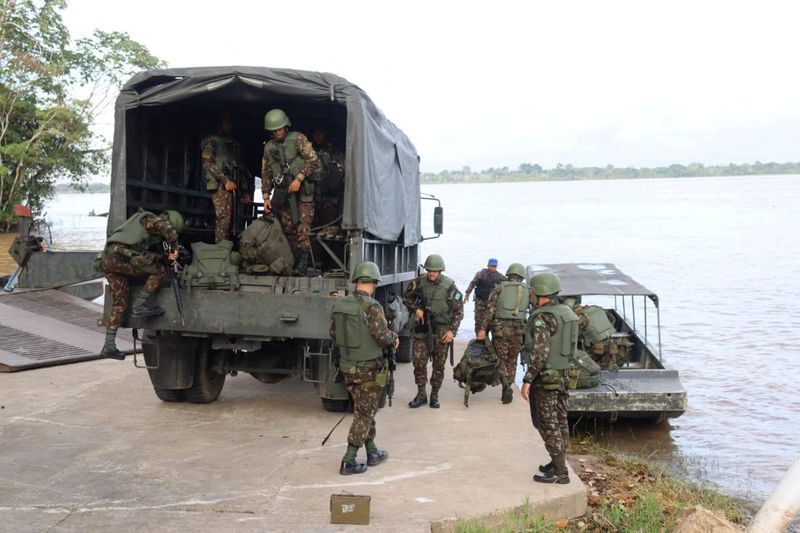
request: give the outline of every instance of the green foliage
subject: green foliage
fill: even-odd
[[[108,106],[113,95],[123,82],[138,71],[164,65],[125,33],[95,31],[92,37],[73,42],[59,12],[66,7],[66,0],[0,0],[0,223],[9,223],[14,204],[25,201],[33,210],[39,210],[46,199],[53,195],[56,180],[67,181],[79,190],[86,185],[88,177],[104,170],[109,160],[109,143],[91,132],[97,115]]]
[[[421,183],[457,183],[472,182],[477,183],[500,182],[578,180],[662,178],[753,175],[800,174],[800,162],[776,163],[762,163],[758,161],[752,164],[735,164],[708,166],[698,163],[687,165],[674,164],[666,167],[642,168],[627,167],[617,168],[610,164],[605,167],[575,167],[570,164],[558,164],[554,169],[545,169],[537,164],[522,163],[515,172],[507,167],[486,169],[479,172],[473,172],[466,166],[460,171],[444,171],[437,173],[422,173]]]

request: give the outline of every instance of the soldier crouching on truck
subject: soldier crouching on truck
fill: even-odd
[[[355,291],[350,295],[337,299],[333,306],[330,335],[338,347],[341,354],[338,369],[344,379],[346,388],[353,399],[353,419],[348,436],[348,446],[340,466],[340,474],[347,475],[365,473],[368,466],[374,466],[388,458],[388,453],[377,448],[374,440],[376,433],[374,418],[379,406],[379,400],[386,385],[389,369],[383,355],[383,347],[391,346],[396,350],[399,344],[398,336],[388,326],[382,307],[372,296],[381,277],[378,266],[372,262],[362,262],[355,267],[351,281],[355,283]],[[355,462],[357,453],[361,446],[366,446],[367,464]]]
[[[236,189],[241,186],[241,204],[250,204],[249,183],[240,174],[244,172],[244,167],[240,161],[240,148],[238,143],[230,137],[233,127],[231,119],[228,115],[223,115],[221,122],[221,135],[208,135],[203,138],[201,143],[202,165],[208,191],[213,191],[212,202],[215,212],[215,242],[218,243],[223,240],[228,239],[233,218],[234,204],[236,200]]]
[[[178,235],[184,227],[184,219],[178,211],[168,210],[158,216],[152,213],[140,210],[112,232],[108,239],[102,255],[101,270],[105,272],[113,302],[101,355],[118,360],[124,360],[125,356],[116,346],[115,341],[117,330],[121,324],[128,304],[129,278],[146,276],[146,281],[142,289],[134,296],[131,315],[135,317],[148,317],[160,315],[164,311],[156,306],[149,304],[148,300],[158,291],[160,283],[166,273],[166,267],[161,260],[161,254],[149,250],[157,244],[158,250],[162,250],[162,242],[167,242],[170,246],[168,260],[174,262],[178,257]]]
[[[445,264],[441,255],[433,254],[426,258],[424,266],[426,274],[419,277],[410,284],[402,296],[403,302],[415,318],[412,331],[413,341],[413,353],[412,358],[415,380],[418,390],[417,396],[408,403],[409,407],[416,408],[426,403],[427,361],[432,359],[430,408],[439,408],[438,393],[444,378],[444,370],[448,349],[452,347],[453,340],[463,317],[463,295],[457,288],[453,280],[441,273],[445,270]]]
[[[285,112],[279,109],[272,109],[265,114],[265,129],[270,132],[271,138],[265,145],[262,160],[262,191],[265,209],[278,211],[281,227],[291,246],[296,260],[295,274],[306,275],[311,249],[309,235],[314,216],[314,185],[309,178],[315,177],[318,167],[318,159],[312,144],[302,133],[289,131],[290,121]]]

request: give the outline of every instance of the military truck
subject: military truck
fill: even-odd
[[[345,410],[348,400],[346,392],[332,381],[332,354],[329,332],[332,295],[348,291],[350,271],[361,261],[375,261],[383,275],[374,297],[390,310],[396,308],[404,286],[416,276],[422,237],[418,155],[413,144],[375,105],[359,87],[341,77],[326,73],[254,67],[165,68],[141,73],[124,85],[116,102],[109,221],[109,233],[139,209],[155,212],[174,208],[184,215],[187,227],[180,237],[185,248],[198,241],[213,243],[214,212],[202,173],[200,146],[203,135],[216,132],[223,113],[234,123],[232,135],[240,144],[245,176],[258,176],[264,143],[268,137],[263,125],[266,111],[280,107],[291,118],[292,130],[303,132],[310,138],[312,130],[321,126],[345,154],[343,206],[336,233],[312,228],[313,262],[319,274],[311,277],[240,274],[239,290],[180,290],[185,323],[180,320],[174,295],[168,290],[159,290],[157,304],[165,310],[162,316],[147,319],[127,318],[123,326],[140,330],[145,364],[156,395],[164,401],[206,403],[216,400],[228,375],[244,372],[267,384],[294,376],[314,385],[326,410]],[[261,211],[261,203],[239,204],[232,231],[237,236]],[[402,331],[398,359],[410,360],[409,331]],[[437,237],[442,231],[442,208],[435,207],[433,229]],[[112,299],[106,294],[104,320],[108,319]]]

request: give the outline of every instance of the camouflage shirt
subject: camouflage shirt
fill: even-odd
[[[488,269],[482,269],[476,273],[473,279],[468,286],[464,294],[468,297],[477,286],[481,282],[482,276],[486,275],[490,281],[496,285],[503,281],[507,281],[507,277],[500,272],[496,272],[493,276],[489,274]]]
[[[497,301],[502,291],[502,286],[499,284],[494,286],[488,298],[483,314],[479,319],[480,320],[478,329],[486,331],[489,324],[493,319],[496,312],[497,305]]]
[[[317,155],[311,143],[304,134],[298,132],[296,140],[298,156],[305,160],[305,164],[301,172],[307,178],[315,173],[319,166]],[[266,152],[266,146],[262,159],[261,177],[262,181],[262,193],[264,198],[268,198],[273,186],[273,173],[270,159]]]
[[[393,344],[398,337],[396,333],[389,328],[383,309],[379,304],[373,302],[366,310],[365,316],[366,324],[371,334],[378,344],[383,347]],[[336,342],[335,331],[335,319],[332,317],[329,331],[331,339]],[[355,296],[360,296],[371,297],[366,292],[357,290],[352,294]]]
[[[158,235],[175,249],[178,241],[178,235],[167,218],[160,216],[146,216],[139,222],[149,235]]]
[[[448,293],[447,304],[451,312],[451,318],[448,330],[456,335],[460,324],[464,315],[463,306],[464,308],[463,297],[454,282],[450,288]],[[404,292],[402,296],[403,303],[412,314],[420,307],[420,297],[418,293],[418,289],[422,276],[409,285]],[[437,281],[441,279],[441,276]]]
[[[526,373],[523,379],[524,383],[532,383],[535,378],[544,368],[550,354],[550,344],[551,336],[557,332],[558,328],[556,319],[551,313],[541,313],[534,318],[531,327],[531,335],[533,339],[533,346],[526,347],[531,350],[531,359]]]

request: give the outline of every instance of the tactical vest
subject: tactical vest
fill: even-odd
[[[289,173],[293,179],[302,171],[305,166],[305,160],[301,157],[299,157],[297,140],[298,136],[298,132],[288,132],[286,137],[283,142],[268,141],[265,148],[270,164],[274,183],[276,189],[288,189],[291,179],[282,178],[286,164],[289,163]]]
[[[475,288],[475,298],[487,299],[495,285],[502,281],[501,275],[498,271],[491,275],[487,269],[483,269],[479,275],[479,281]]]
[[[569,368],[575,353],[578,335],[578,316],[565,304],[550,304],[535,309],[531,314],[528,324],[528,330],[532,332],[533,321],[542,313],[548,313],[555,317],[557,324],[557,332],[551,335],[550,344],[550,353],[544,369],[565,370]]]
[[[237,151],[235,141],[229,138],[220,136],[211,136],[215,143],[216,147],[214,157],[214,163],[218,169],[226,175],[230,173],[232,163]],[[207,190],[216,190],[223,185],[204,167],[203,168],[207,184]]]
[[[588,318],[588,323],[581,335],[584,346],[588,346],[593,343],[598,341],[607,340],[616,330],[609,320],[604,309],[599,306],[591,305],[582,308],[582,313]]]
[[[495,318],[505,320],[515,320],[524,321],[526,318],[526,312],[528,304],[529,291],[528,287],[525,283],[514,281],[507,281],[500,284],[502,288],[497,300],[497,305],[495,313]]]
[[[454,284],[453,280],[443,275],[440,275],[439,281],[435,283],[430,282],[426,276],[422,276],[420,284],[425,300],[433,313],[436,315],[436,322],[437,326],[444,326],[446,330],[450,325],[452,318],[452,312],[448,304],[449,289]]]
[[[336,342],[339,347],[342,359],[354,362],[375,360],[383,356],[382,349],[372,335],[367,324],[366,312],[370,305],[379,303],[371,297],[359,295],[350,295],[345,297],[336,299],[333,308]]]
[[[149,216],[156,217],[157,215],[147,211],[138,211],[113,231],[107,240],[107,244],[114,243],[119,243],[124,244],[137,251],[142,251],[146,250],[153,244],[161,240],[160,236],[150,236],[141,224],[141,220]]]

